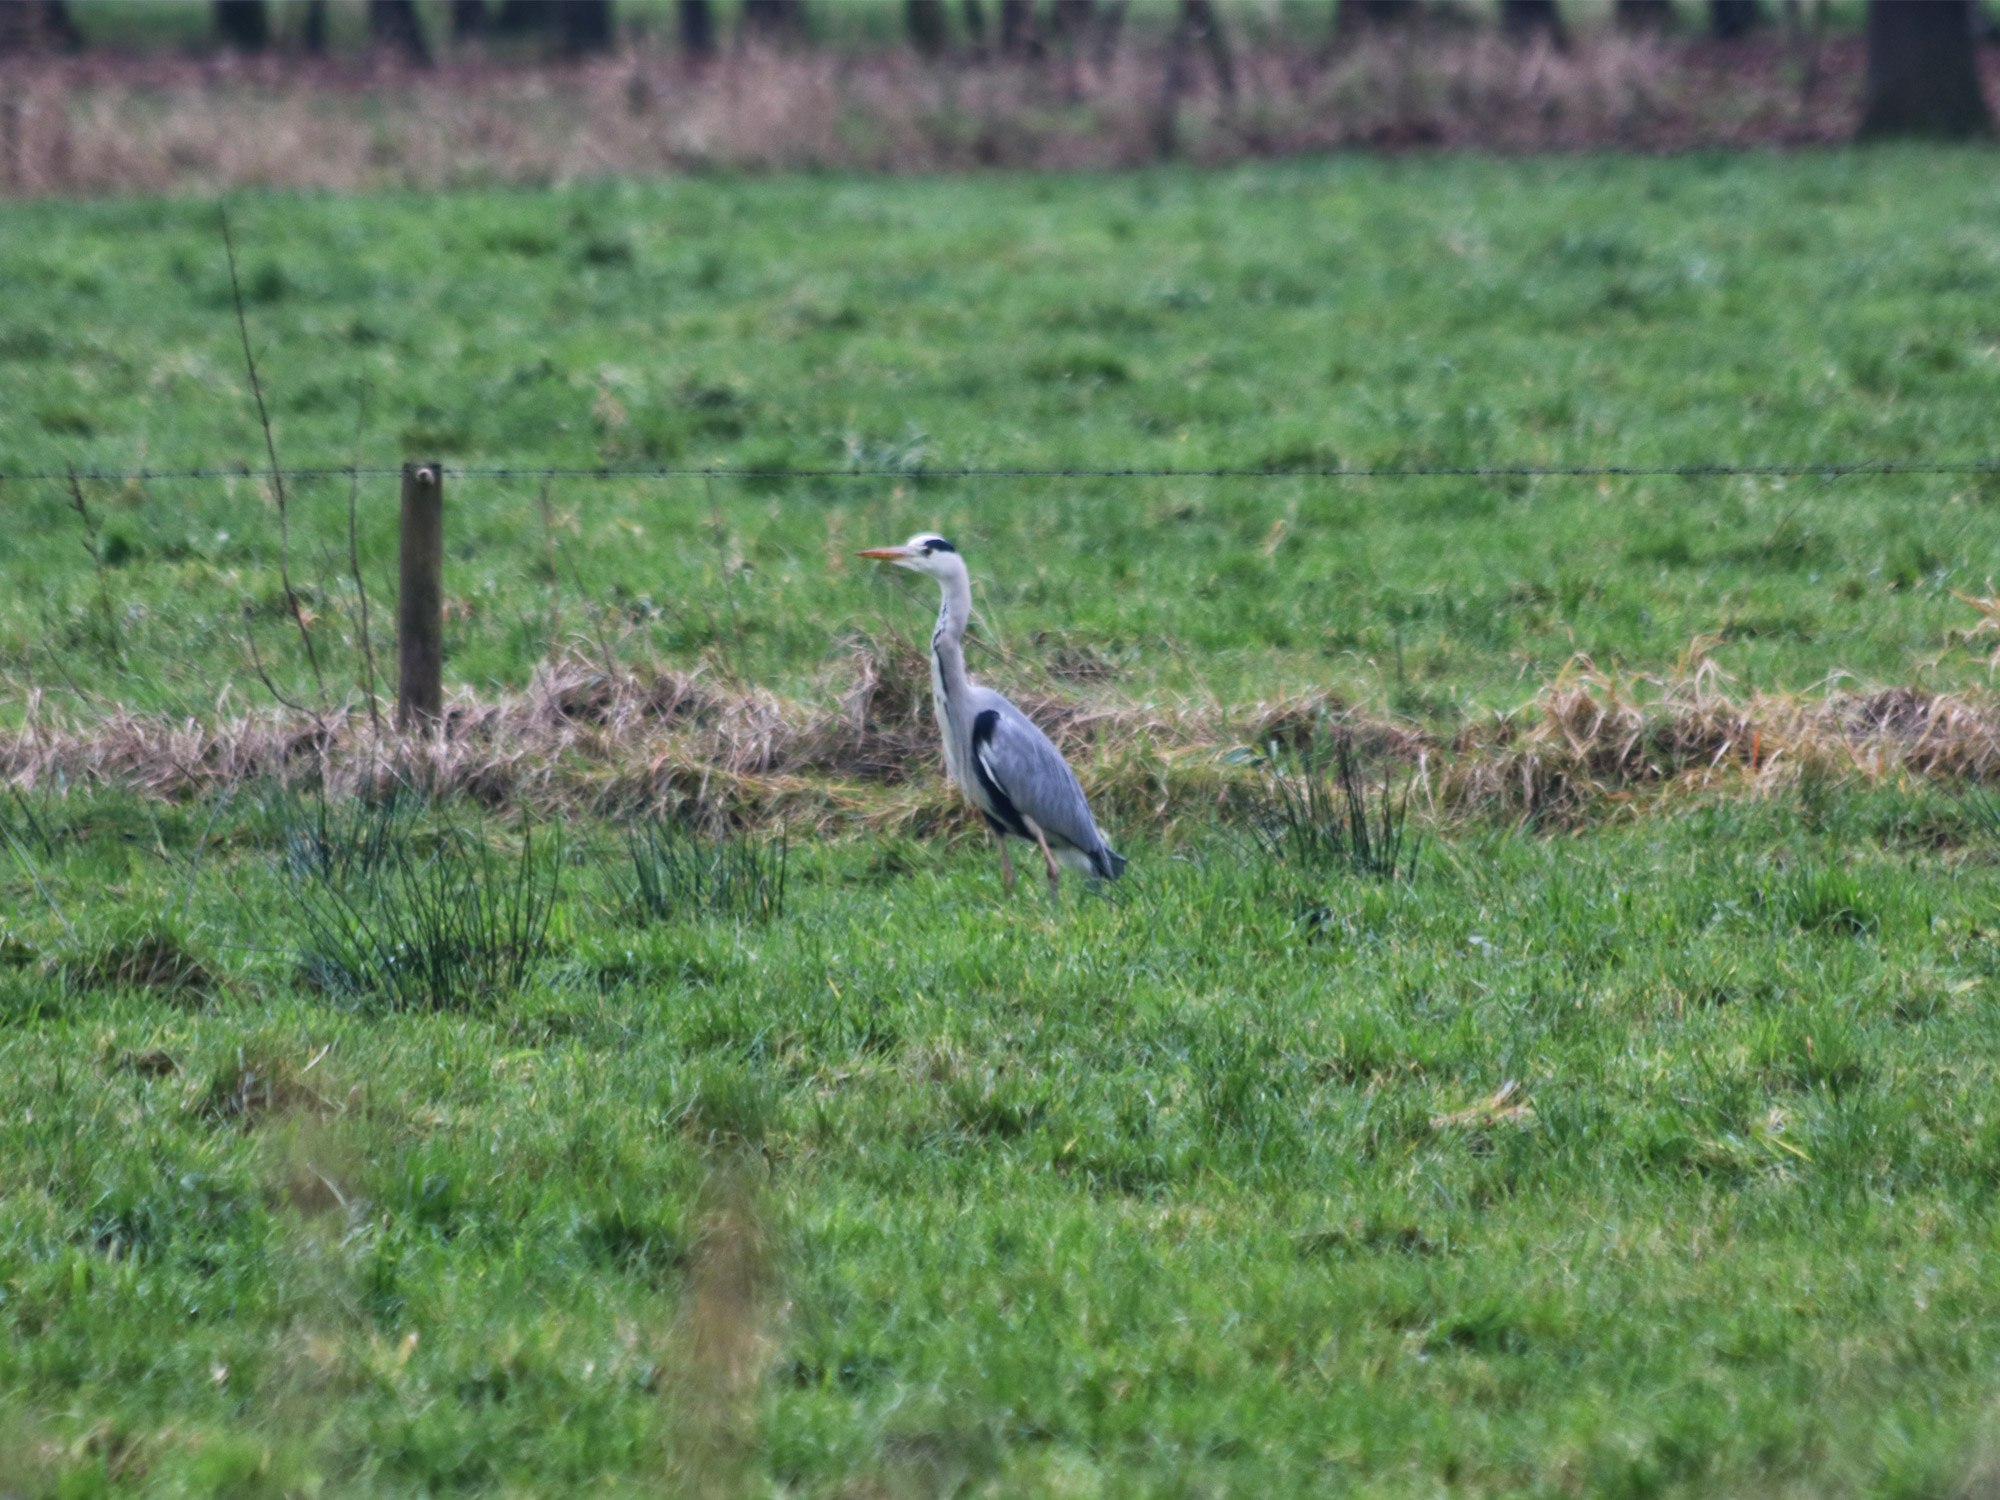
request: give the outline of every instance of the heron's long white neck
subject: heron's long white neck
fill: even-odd
[[[969,701],[971,686],[964,662],[963,639],[972,609],[968,577],[961,562],[939,578],[942,597],[940,611],[931,644],[931,667],[935,715],[938,721],[948,773],[961,788],[969,788],[968,768],[961,764],[961,748],[969,744],[971,729]]]
[[[932,641],[932,655],[942,687],[955,706],[964,703],[970,685],[964,662],[963,639],[969,621],[971,602],[968,576],[961,564],[939,579],[942,597],[940,610]]]

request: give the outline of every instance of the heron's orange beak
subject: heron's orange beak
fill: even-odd
[[[911,549],[901,546],[861,550],[855,555],[865,558],[889,561],[899,561],[912,556]]]

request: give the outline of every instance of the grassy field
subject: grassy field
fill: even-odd
[[[1000,893],[995,855],[966,829],[917,822],[823,838],[766,831],[730,842],[734,882],[656,828],[463,804],[317,809],[307,789],[249,782],[179,803],[38,783],[0,802],[0,1495],[799,1494],[1964,1495],[1999,1483],[2000,1229],[2000,810],[1962,784],[1783,763],[1723,792],[1593,804],[1558,831],[1416,803],[1399,879],[1313,862],[1258,837],[1255,803],[1193,799],[1113,823],[1132,870],[1111,890]],[[1216,704],[1311,690],[1447,735],[1528,700],[1577,651],[1628,673],[1671,673],[1696,641],[1745,689],[1805,692],[1832,674],[1981,693],[1986,645],[1964,640],[2000,531],[1991,476],[1692,481],[944,480],[923,471],[956,464],[1630,463],[1987,456],[2000,371],[2000,192],[1981,153],[1895,152],[1788,159],[1354,162],[1095,179],[693,181],[418,199],[243,199],[233,209],[251,321],[287,462],[766,465],[777,479],[552,484],[466,479],[451,487],[451,679],[490,695],[518,689],[554,644],[831,704],[854,643],[921,633],[931,594],[849,563],[851,550],[936,524],[969,554],[998,674],[1094,704]],[[0,552],[0,713],[19,726],[37,690],[84,729],[107,705],[212,718],[258,700],[244,629],[288,695],[315,692],[281,599],[271,498],[248,479],[86,485],[93,540],[59,484],[6,480]],[[212,208],[134,202],[19,205],[0,224],[0,470],[259,463]],[[356,678],[342,482],[294,489],[291,554],[333,698]],[[393,491],[364,487],[360,544],[381,641],[392,579]],[[898,472],[851,481],[794,472],[849,460]]]
[[[1212,690],[1229,699],[1310,685],[1447,719],[1513,701],[1575,653],[1644,670],[1671,664],[1700,636],[1746,685],[1801,689],[1840,669],[1877,682],[1984,680],[1949,634],[1974,622],[1947,588],[1978,589],[2000,536],[1992,476],[1794,481],[952,481],[921,478],[924,466],[1796,461],[1989,456],[2000,377],[2000,195],[1983,154],[1881,152],[1823,157],[1322,164],[1116,178],[622,183],[432,199],[246,199],[235,208],[251,322],[287,463],[313,465],[425,457],[484,464],[890,465],[906,479],[703,482],[556,482],[545,532],[536,483],[469,480],[452,488],[450,671],[474,686],[519,685],[550,644],[550,543],[564,591],[633,625],[633,650],[681,663],[726,655],[729,675],[805,693],[855,630],[905,629],[929,604],[848,559],[851,549],[939,526],[971,559],[988,628],[1020,659],[1093,652],[1138,692]],[[0,228],[0,471],[262,464],[212,206],[147,202],[19,205]],[[7,484],[12,526],[0,541],[0,667],[54,684],[58,657],[102,694],[137,707],[203,712],[246,669],[245,610],[281,684],[308,687],[277,584],[277,520],[254,479],[90,486],[103,588],[63,485]],[[294,490],[293,563],[340,690],[355,680],[343,481]],[[361,553],[378,603],[392,591],[393,480],[361,494]]]
[[[16,952],[4,994],[4,1353],[21,1494],[605,1492],[984,1493],[1948,1494],[1982,1464],[2000,1377],[1992,1184],[1999,1169],[1993,830],[1948,797],[1806,794],[1774,804],[1712,805],[1586,838],[1467,835],[1422,850],[1414,882],[1385,885],[1265,863],[1222,836],[1145,849],[1116,899],[1001,898],[991,858],[864,841],[796,852],[780,919],[636,921],[621,903],[619,852],[573,840],[543,961],[492,1005],[414,1014],[305,984],[301,883],[282,808],[246,797],[225,813],[110,802],[66,811],[35,863],[77,934],[31,919],[53,964]]]

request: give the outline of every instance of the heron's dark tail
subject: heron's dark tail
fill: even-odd
[[[1100,844],[1099,848],[1091,853],[1090,858],[1093,873],[1097,878],[1115,880],[1119,878],[1128,862],[1126,858],[1112,851],[1108,845]]]

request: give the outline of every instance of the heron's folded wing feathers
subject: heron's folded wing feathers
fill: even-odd
[[[973,750],[987,776],[1002,789],[1015,808],[1053,837],[1086,852],[1098,849],[1102,841],[1078,781],[1050,739],[1022,713],[998,694],[992,694],[989,703],[999,711],[991,720],[980,714],[980,729],[991,729],[974,735]]]

